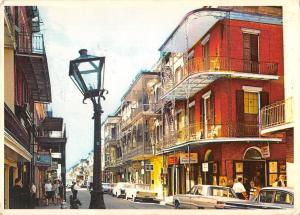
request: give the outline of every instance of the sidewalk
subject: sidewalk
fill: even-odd
[[[50,202],[48,206],[45,205],[37,206],[34,208],[36,209],[69,209],[70,207],[69,201],[69,197],[71,193],[71,192],[68,191],[66,194],[66,199],[67,201],[63,203],[63,207],[61,208],[61,205],[59,204],[55,205],[51,203]]]
[[[165,197],[165,200],[164,201],[160,201],[160,204],[163,205],[174,206],[173,201],[173,196],[169,196]]]

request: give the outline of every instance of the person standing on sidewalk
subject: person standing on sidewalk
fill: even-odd
[[[23,187],[22,180],[20,178],[16,178],[15,180],[15,184],[13,188],[13,209],[23,209],[25,206],[24,201],[25,203],[25,193]]]
[[[59,180],[58,181],[58,185],[59,195],[59,199],[61,207],[61,210],[63,208],[64,196],[64,187],[63,183]]]
[[[34,183],[32,181],[30,190],[31,196],[31,208],[35,208],[36,204],[36,187]]]
[[[246,189],[245,188],[243,184],[242,183],[243,180],[240,176],[235,184],[234,182],[233,189],[237,195],[239,199],[243,199],[243,200],[247,199]]]
[[[47,206],[49,205],[49,201],[52,197],[52,185],[48,179],[47,181],[44,187],[45,187],[46,204]]]

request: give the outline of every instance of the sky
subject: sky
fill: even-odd
[[[78,57],[78,49],[87,48],[90,54],[106,57],[105,74],[105,80],[104,87],[109,91],[106,100],[102,102],[104,112],[102,120],[109,114],[113,113],[120,104],[122,97],[138,72],[143,69],[151,69],[160,57],[158,49],[179,23],[186,13],[203,6],[193,1],[166,1],[157,3],[153,1],[118,1],[96,3],[67,5],[58,4],[39,7],[42,23],[41,27],[44,38],[49,70],[51,86],[53,117],[63,117],[67,128],[66,164],[68,168],[87,156],[93,148],[94,123],[92,119],[93,111],[91,102],[82,103],[83,97],[68,75],[69,61]]]

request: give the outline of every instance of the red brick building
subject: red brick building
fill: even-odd
[[[164,168],[169,170],[163,172],[168,189],[168,194],[184,193],[194,184],[200,183],[209,184],[228,184],[239,176],[253,180],[260,186],[268,186],[281,174],[280,167],[284,168],[286,160],[287,147],[282,136],[275,136],[261,137],[261,124],[260,109],[269,104],[284,99],[283,44],[283,34],[281,9],[276,7],[264,7],[236,8],[231,8],[202,8],[188,13],[161,47],[162,57],[157,67],[162,73],[162,87],[161,98],[163,102],[160,112],[162,116],[160,126],[164,129],[157,129],[158,154],[164,155]],[[180,155],[186,153],[197,153],[197,161],[181,162]],[[168,162],[174,155],[178,157],[178,164]]]

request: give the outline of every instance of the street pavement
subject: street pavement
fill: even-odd
[[[106,207],[106,209],[171,209],[174,207],[166,205],[162,205],[161,206],[159,202],[133,202],[132,200],[128,200],[121,198],[117,198],[112,196],[108,194],[104,194],[104,199]],[[80,208],[78,209],[87,209],[89,208],[90,198],[90,192],[86,189],[80,189],[78,192],[78,199],[81,201],[82,205],[78,207]],[[69,201],[69,196],[71,195],[71,191],[67,189],[67,195],[66,197],[67,201],[65,205],[64,204],[64,209],[70,208]],[[47,206],[37,207],[37,209],[59,209],[60,207],[61,206],[49,205],[51,206]]]

